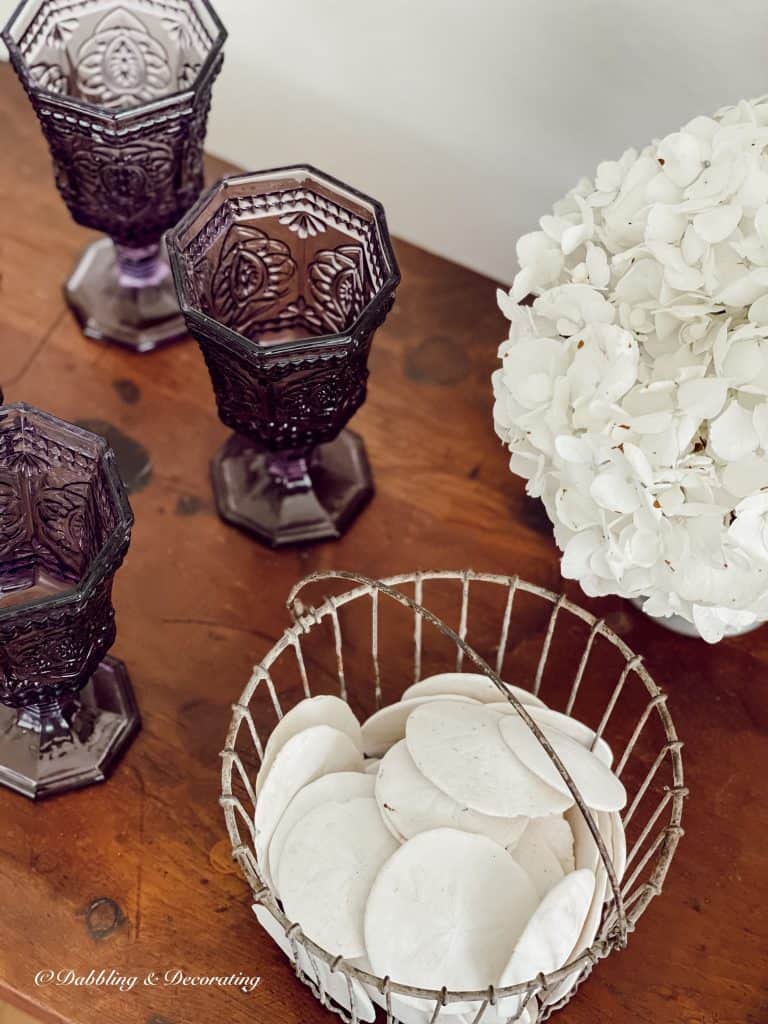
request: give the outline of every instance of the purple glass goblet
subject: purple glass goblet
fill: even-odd
[[[166,237],[176,288],[189,329],[200,345],[210,373],[222,421],[236,431],[212,462],[213,483],[220,516],[273,546],[338,537],[373,494],[373,482],[362,440],[344,426],[366,398],[367,364],[372,337],[391,309],[400,277],[381,204],[307,165],[227,177],[207,193]]]
[[[140,720],[124,664],[106,655],[116,636],[111,594],[113,577],[127,552],[133,518],[112,452],[103,439],[25,404],[0,407],[0,783],[34,799],[100,782],[139,729]]]
[[[110,236],[88,246],[65,287],[65,296],[87,336],[143,352],[186,335],[161,241],[163,233],[193,204],[203,186],[203,149],[213,81],[221,68],[226,31],[207,0],[42,0],[22,0],[2,32],[13,66],[33,105],[50,149],[58,188],[75,222]]]

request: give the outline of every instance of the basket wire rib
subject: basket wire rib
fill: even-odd
[[[465,647],[468,625],[469,582],[469,577],[465,576],[462,581],[462,594],[458,637],[461,642],[457,645],[456,670],[458,673],[462,670],[465,651]]]
[[[495,667],[497,674],[501,674],[502,669],[507,646],[515,593],[517,588],[518,577],[516,576],[510,579],[502,622],[496,662]]]
[[[550,650],[558,615],[562,607],[565,600],[564,594],[559,596],[554,606],[548,624],[547,630],[538,663],[532,692],[538,697],[541,687],[544,670],[546,665]],[[541,743],[542,741],[537,730],[533,730]],[[542,743],[549,754],[548,744]],[[567,773],[563,777],[567,780]]]
[[[294,651],[299,671],[304,697],[307,698],[311,696],[311,689],[301,646],[300,638],[296,636],[293,641]]]
[[[379,659],[379,593],[376,589],[371,596],[371,647],[373,667],[374,683],[374,691],[375,705],[377,709],[381,707],[383,698],[381,683],[381,673]]]
[[[517,1013],[503,1018],[511,1022],[522,1018],[531,995],[547,996],[567,981],[569,986],[563,997],[541,1007],[537,1020],[543,1020],[567,1002],[598,961],[626,944],[627,937],[652,899],[659,894],[681,834],[682,809],[687,790],[684,785],[680,742],[663,695],[640,659],[604,622],[564,597],[513,576],[444,570],[399,575],[377,581],[352,572],[330,571],[312,573],[293,587],[286,602],[294,622],[255,668],[234,710],[222,756],[222,805],[234,856],[251,887],[255,902],[264,905],[287,933],[297,976],[308,983],[322,1003],[352,1024],[358,1020],[353,981],[376,989],[384,999],[388,1023],[397,1019],[392,1008],[392,995],[421,999],[434,1005],[429,1024],[435,1024],[447,1003],[471,1001],[480,1007],[467,1021],[482,1024],[489,1007],[510,996],[519,996]],[[456,669],[460,671],[467,660],[490,679],[528,725],[565,782],[595,842],[611,890],[596,942],[559,970],[514,986],[477,992],[420,989],[375,976],[322,949],[304,935],[298,923],[288,921],[260,875],[254,851],[255,831],[253,821],[256,798],[249,774],[237,749],[243,723],[260,762],[264,748],[250,705],[260,686],[265,686],[278,721],[284,713],[270,670],[286,652],[292,652],[304,696],[312,695],[301,639],[327,619],[331,626],[339,697],[349,699],[339,609],[368,595],[371,600],[371,652],[375,707],[380,708],[383,698],[380,653],[380,596],[385,596],[414,612],[413,647],[414,682],[422,677],[425,622],[456,645]],[[625,660],[597,728],[595,740],[602,735],[633,676],[644,686],[648,698],[615,770],[621,775],[654,712],[660,721],[667,740],[646,772],[623,817],[625,828],[633,818],[665,765],[671,769],[671,780],[627,854],[627,867],[635,866],[620,886],[610,855],[594,818],[562,762],[526,708],[501,680],[516,599],[521,591],[552,604],[531,691],[539,694],[559,617],[565,611],[591,627],[564,706],[570,714],[583,684],[589,659],[599,636],[614,646]],[[507,588],[494,669],[467,642],[470,605],[470,586],[488,584]],[[459,582],[462,590],[457,632],[424,605],[424,583]],[[308,585],[339,580],[353,586],[342,594],[327,597],[317,606],[304,607],[300,594]],[[346,1011],[329,997],[320,965],[345,976],[350,1006]],[[661,816],[668,810],[669,820],[648,843]],[[251,806],[247,808],[232,787],[238,782]],[[307,959],[315,977],[308,977],[300,964]],[[653,860],[649,878],[635,888]],[[414,598],[398,589],[413,586]]]
[[[579,693],[586,668],[596,637],[600,634],[604,624],[604,620],[600,619],[595,621],[592,627],[586,644],[582,653],[574,680],[571,687],[567,703],[564,712],[567,715],[571,715],[574,706]]]
[[[421,679],[423,621],[418,612],[414,611],[414,670],[413,681],[417,682]],[[423,602],[423,576],[419,573],[416,575],[414,589],[415,597],[415,601],[418,606],[422,606]],[[296,591],[294,591],[288,600],[289,611],[293,609],[294,604],[296,597]]]

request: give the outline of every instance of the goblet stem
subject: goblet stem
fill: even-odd
[[[15,710],[0,704],[0,786],[6,786],[34,800],[102,781],[127,748],[140,726],[140,718],[126,670],[122,662],[107,655],[98,665],[80,691]]]
[[[267,469],[274,482],[287,491],[306,490],[312,487],[308,463],[309,453],[305,450],[299,451],[283,451],[275,453],[270,453],[267,457]]]
[[[337,538],[373,495],[373,485],[369,465],[361,439],[349,430],[343,430],[336,439],[319,445],[275,452],[256,440],[234,433],[216,456],[212,465],[213,482],[219,513],[225,520],[250,531],[274,548],[299,542]]]
[[[17,723],[19,728],[39,735],[40,749],[44,750],[64,742],[71,740],[71,732],[72,720],[80,705],[75,697],[62,700],[55,699],[43,704],[25,707],[18,712]]]
[[[185,336],[186,330],[173,285],[165,251],[160,241],[141,247],[123,245],[108,237],[103,237],[90,245],[83,254],[65,287],[65,296],[88,338],[120,344],[134,351],[149,352],[160,345]]]
[[[159,285],[170,276],[170,269],[167,263],[162,257],[160,242],[141,247],[129,247],[114,242],[119,286],[127,288],[145,288]]]

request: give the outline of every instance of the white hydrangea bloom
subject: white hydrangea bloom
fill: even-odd
[[[493,375],[495,427],[511,454],[510,468],[526,479],[528,493],[541,498],[554,525],[565,577],[578,579],[587,594],[645,598],[645,610],[655,616],[681,615],[694,624],[707,641],[716,642],[727,632],[768,618],[768,96],[695,119],[663,140],[598,166],[594,180],[583,179],[516,247],[520,269],[508,294],[499,293],[499,305],[511,323],[509,339],[500,346],[501,367]]]

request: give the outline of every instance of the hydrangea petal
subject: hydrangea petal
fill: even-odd
[[[730,282],[720,289],[716,297],[718,301],[727,306],[740,307],[749,306],[768,291],[768,268],[760,268],[749,272]]]
[[[646,486],[652,486],[654,479],[654,473],[650,463],[646,455],[641,448],[628,442],[623,444],[622,449],[625,460],[629,465],[639,480]]]
[[[611,323],[614,318],[613,307],[600,292],[587,285],[567,284],[552,288],[540,295],[534,302],[535,313],[552,320],[567,319],[582,325],[598,323]]]
[[[660,241],[670,243],[677,243],[688,225],[688,218],[669,205],[658,203],[650,208],[647,219],[645,237],[650,241]]]
[[[596,173],[595,185],[598,190],[606,192],[616,192],[622,183],[623,173],[621,165],[618,161],[604,161],[598,165]]]
[[[591,243],[587,243],[587,251],[585,264],[589,282],[594,288],[606,288],[610,282],[610,268],[607,256],[604,249]]]
[[[762,368],[763,360],[760,343],[754,339],[746,339],[732,344],[722,360],[722,372],[733,385],[738,386],[753,380],[758,374]]]
[[[592,460],[593,454],[593,450],[586,439],[567,435],[559,435],[555,440],[555,448],[558,454],[563,459],[567,462],[589,464]]]
[[[726,462],[737,461],[745,458],[754,451],[758,443],[758,436],[754,427],[751,413],[735,399],[730,401],[724,412],[710,424],[709,444],[716,456]]]
[[[707,250],[707,244],[703,237],[695,231],[693,225],[689,225],[686,229],[682,237],[681,246],[681,254],[684,261],[689,265],[693,265],[699,262],[705,254]]]
[[[535,262],[546,253],[552,251],[555,247],[551,238],[542,231],[535,231],[521,236],[516,243],[516,253],[518,261],[521,266],[526,266]]]
[[[633,532],[630,542],[629,551],[631,562],[642,567],[652,567],[658,559],[660,548],[660,538],[657,532],[646,529],[641,529]]]
[[[740,630],[755,624],[756,618],[755,613],[744,611],[733,611],[729,609],[715,608],[694,603],[693,610],[693,620],[703,639],[709,643],[716,643],[724,637],[731,629]]]
[[[724,241],[734,232],[742,217],[742,208],[737,204],[722,205],[697,214],[693,220],[693,226],[697,234],[707,243],[716,243]]]
[[[590,487],[590,495],[599,506],[609,511],[624,513],[632,513],[639,505],[641,500],[638,487],[630,480],[615,469],[597,474]]]
[[[598,548],[603,539],[602,530],[592,528],[578,533],[569,541],[564,550],[561,562],[561,572],[565,579],[582,579],[587,574],[591,557]]]
[[[750,455],[739,461],[729,463],[724,467],[722,475],[722,482],[727,491],[738,499],[744,498],[753,493],[756,489],[768,486],[768,457],[756,455]]]
[[[753,424],[758,436],[758,445],[764,452],[768,452],[768,402],[764,402],[753,410]],[[768,463],[768,456],[765,461]]]
[[[514,279],[510,294],[512,301],[519,302],[526,298],[532,292],[534,285],[534,276],[531,267],[525,267],[516,274]]]
[[[754,222],[755,229],[760,240],[764,243],[768,244],[768,204],[763,204],[757,211],[755,215]]]
[[[672,133],[660,142],[657,152],[657,158],[665,174],[676,184],[683,187],[693,182],[703,169],[703,165],[699,140],[694,135],[687,132]]]
[[[762,325],[768,325],[768,291],[766,293],[753,302],[750,307],[748,313],[749,319],[753,322]]]
[[[726,399],[728,391],[728,382],[722,379],[714,378],[703,378],[686,381],[680,385],[678,392],[678,398],[681,408],[700,419],[710,419],[716,417],[721,411]]]
[[[599,524],[600,520],[599,511],[593,501],[575,490],[567,488],[561,488],[556,494],[555,505],[558,517],[565,526],[574,531],[579,531]]]

